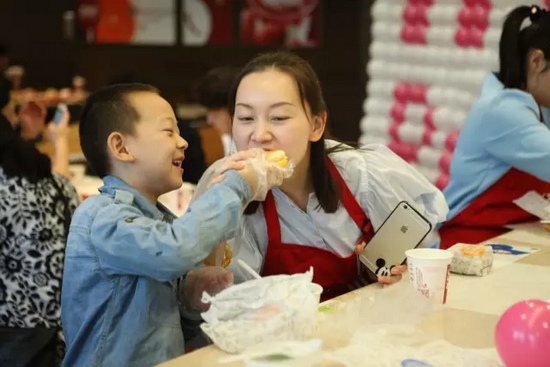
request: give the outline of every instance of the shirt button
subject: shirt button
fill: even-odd
[[[133,223],[133,219],[131,218],[126,218],[125,221],[127,223]]]

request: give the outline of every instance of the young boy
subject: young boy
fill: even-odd
[[[67,244],[62,293],[62,322],[67,345],[64,366],[118,366],[152,366],[185,353],[177,298],[171,282],[197,267],[219,243],[233,237],[244,206],[272,186],[282,184],[282,170],[266,167],[267,180],[261,179],[254,168],[243,160],[253,157],[252,151],[233,156],[219,173],[225,172],[223,181],[212,186],[206,194],[192,204],[184,216],[177,218],[156,201],[159,196],[183,185],[181,165],[187,144],[177,132],[177,122],[170,104],[159,96],[155,88],[141,84],[119,84],[99,90],[88,98],[80,120],[80,139],[83,152],[91,167],[104,181],[100,194],[89,198],[78,207],[73,217]],[[182,286],[186,293],[185,305],[196,309],[201,307],[200,298],[203,291],[216,292],[232,283],[231,274],[220,268],[207,267],[193,271]]]

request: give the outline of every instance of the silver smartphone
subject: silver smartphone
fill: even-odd
[[[376,275],[386,276],[390,275],[391,267],[403,264],[406,259],[405,251],[416,248],[430,232],[432,227],[428,220],[406,202],[402,200],[390,214],[380,227],[363,251],[359,256],[360,261],[371,271]]]

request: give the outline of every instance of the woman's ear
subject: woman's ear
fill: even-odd
[[[320,140],[324,133],[326,126],[327,117],[327,113],[328,112],[324,111],[319,114],[320,115],[313,116],[313,128],[310,134],[309,138],[310,142],[316,142]]]
[[[111,156],[115,159],[124,162],[133,162],[135,158],[130,152],[127,146],[127,140],[125,136],[118,132],[112,132],[107,139],[107,146]]]

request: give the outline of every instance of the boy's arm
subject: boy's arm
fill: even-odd
[[[120,274],[128,274],[144,276],[163,281],[170,281],[201,265],[202,262],[219,243],[231,238],[235,235],[244,204],[251,198],[251,189],[244,179],[235,171],[228,171],[223,182],[214,186],[204,195],[190,205],[186,214],[170,223],[145,217],[133,206],[120,203],[110,204],[99,210],[92,225],[90,237],[95,248],[101,268],[109,275]]]

